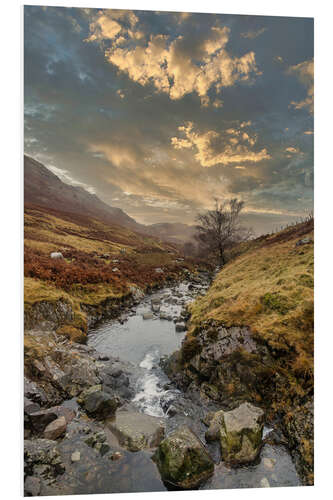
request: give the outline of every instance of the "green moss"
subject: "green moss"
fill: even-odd
[[[286,314],[289,310],[293,308],[293,304],[289,301],[287,297],[284,296],[277,292],[271,293],[268,292],[261,297],[261,301],[264,306],[269,310],[277,311],[281,314]]]

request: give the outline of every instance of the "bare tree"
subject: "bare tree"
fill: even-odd
[[[244,202],[235,198],[228,201],[220,202],[215,198],[215,208],[202,214],[198,214],[196,219],[198,223],[197,228],[197,233],[196,237],[200,244],[212,251],[218,254],[219,262],[222,267],[226,261],[226,250],[241,241],[248,238],[250,233],[247,229],[241,226],[239,219],[240,213],[244,206]]]

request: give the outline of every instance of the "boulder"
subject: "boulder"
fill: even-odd
[[[79,404],[84,408],[88,415],[98,418],[102,419],[107,417],[113,414],[116,410],[120,403],[119,398],[103,391],[100,385],[98,385],[90,388],[82,393],[81,394],[78,400]]]
[[[131,451],[138,451],[143,449],[156,447],[164,437],[165,427],[164,421],[162,419],[138,412],[121,410],[117,411],[115,420],[109,423],[109,426],[114,435],[118,438],[119,444]]]
[[[67,424],[66,420],[64,416],[60,416],[55,420],[48,424],[44,431],[44,438],[47,439],[51,440],[55,440],[65,434],[66,430]]]
[[[183,323],[176,323],[175,328],[176,332],[182,332],[186,331],[186,325]]]
[[[29,418],[31,426],[34,431],[41,434],[50,423],[58,418],[58,416],[56,412],[53,408],[50,409],[42,410],[34,412],[29,414]]]
[[[220,440],[222,457],[224,461],[233,465],[238,465],[254,461],[258,456],[260,452],[262,440],[264,413],[261,409],[256,407],[251,404],[246,402],[233,410],[227,412],[222,410],[215,413],[210,423],[206,436],[207,441]]]
[[[197,488],[200,484],[208,479],[214,473],[214,463],[210,456],[201,442],[191,429],[186,426],[184,426],[175,430],[161,442],[155,455],[155,459],[159,469],[162,479],[166,482],[184,489],[190,489]]]

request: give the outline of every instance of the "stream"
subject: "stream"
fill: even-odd
[[[206,444],[204,435],[207,428],[201,420],[208,411],[216,411],[220,408],[212,403],[204,403],[199,398],[186,396],[173,385],[160,367],[161,356],[169,355],[179,348],[185,335],[185,324],[181,315],[185,306],[199,294],[204,294],[209,285],[208,279],[203,279],[201,283],[184,282],[172,287],[163,289],[148,296],[138,305],[116,320],[104,321],[90,329],[87,343],[102,355],[115,357],[131,364],[130,387],[134,388],[134,394],[128,406],[136,411],[165,419],[166,433],[186,423],[205,444],[215,463],[215,473],[200,489],[240,488],[255,487],[297,486],[301,484],[289,452],[283,445],[264,444],[260,457],[256,464],[235,468],[227,467],[221,460],[218,443]],[[109,431],[109,442],[123,453],[123,459],[107,471],[102,479],[100,489],[95,483],[91,492],[119,492],[162,491],[168,489],[161,479],[156,466],[151,459],[153,453],[148,450],[130,452],[121,448],[114,436]],[[274,430],[264,426],[264,437]],[[84,493],[89,493],[86,488]]]

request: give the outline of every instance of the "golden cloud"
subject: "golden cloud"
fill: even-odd
[[[307,97],[303,100],[297,102],[293,101],[289,104],[296,109],[300,109],[307,108],[312,115],[314,111],[314,63],[313,59],[308,61],[305,61],[296,65],[289,67],[288,73],[293,74],[303,83],[307,90]]]
[[[233,136],[227,140],[223,135],[213,130],[201,133],[194,131],[194,123],[188,122],[184,125],[177,128],[186,138],[172,137],[171,142],[175,149],[189,148],[194,147],[197,151],[194,157],[203,167],[210,167],[220,164],[226,165],[247,162],[256,163],[266,159],[270,159],[271,157],[266,148],[256,151],[251,151],[246,143],[249,143],[251,147],[256,142],[246,133],[241,135],[239,129],[230,128],[225,131],[228,134]]]
[[[188,50],[188,40],[181,36],[172,40],[169,35],[151,35],[147,41],[139,40],[144,38],[143,31],[137,28],[138,18],[129,11],[118,11],[116,16],[113,11],[100,11],[90,25],[90,35],[86,40],[100,42],[105,54],[106,60],[128,75],[130,79],[144,86],[152,83],[159,92],[167,93],[171,99],[176,100],[192,92],[196,93],[200,98],[202,106],[207,106],[211,103],[207,93],[210,88],[215,87],[216,91],[220,92],[222,88],[234,85],[238,81],[248,81],[251,76],[261,74],[256,67],[255,52],[249,52],[239,57],[233,57],[225,48],[229,40],[230,29],[226,27],[212,27],[209,34],[196,48],[196,55],[192,58]],[[106,40],[111,41],[111,47],[105,49],[102,43]],[[214,107],[219,107],[223,104],[221,100],[217,99],[213,103]],[[133,46],[133,39],[139,42]]]

